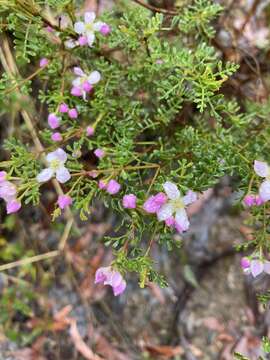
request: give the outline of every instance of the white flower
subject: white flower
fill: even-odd
[[[257,175],[266,179],[266,180],[261,183],[259,190],[259,194],[261,198],[263,201],[267,201],[270,200],[270,169],[267,163],[265,162],[255,160],[254,163],[254,169]]]
[[[95,22],[94,19],[95,21],[96,16],[94,12],[86,12],[84,15],[84,22],[80,21],[74,24],[74,28],[75,32],[81,35],[86,36],[88,44],[91,48],[95,39],[95,32],[100,30],[104,23],[99,21]]]
[[[182,197],[177,187],[173,182],[166,181],[163,186],[165,192],[169,200],[161,207],[157,214],[159,221],[163,221],[168,219],[174,216],[176,229],[180,232],[185,231],[189,228],[189,222],[185,208],[188,205],[192,203],[197,200],[197,195],[193,191],[189,190],[186,195]]]
[[[71,177],[71,176],[68,170],[64,165],[67,159],[67,155],[65,151],[60,148],[59,148],[53,152],[48,153],[46,157],[47,163],[48,161],[49,166],[40,172],[37,177],[37,180],[39,183],[48,181],[49,180],[55,175],[57,180],[61,183],[64,183],[68,181]]]

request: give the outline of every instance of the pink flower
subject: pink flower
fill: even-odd
[[[78,39],[78,42],[80,46],[85,46],[86,45],[88,41],[87,42],[87,37],[82,35],[82,37],[81,35]]]
[[[48,123],[51,128],[54,129],[58,128],[60,125],[60,120],[55,114],[51,113],[50,113],[48,117]]]
[[[40,68],[42,68],[48,65],[49,61],[47,58],[42,58],[39,63]]]
[[[7,214],[9,214],[17,212],[21,208],[21,204],[18,200],[15,199],[11,200],[11,201],[7,203],[6,208]]]
[[[157,216],[159,221],[165,221],[169,218],[173,216],[175,220],[175,227],[180,233],[189,229],[189,222],[185,208],[188,205],[196,201],[197,197],[196,193],[190,190],[186,194],[186,195],[182,197],[180,192],[175,184],[168,181],[164,183],[163,187],[168,198],[168,201],[163,205],[161,207],[157,212]]]
[[[72,95],[77,96],[83,96],[84,99],[86,99],[86,94],[92,90],[94,84],[96,84],[101,80],[101,76],[99,72],[98,71],[94,71],[89,74],[89,75],[85,74],[83,70],[79,67],[74,67],[74,72],[77,76],[72,82],[73,87],[71,91]]]
[[[135,209],[136,207],[137,197],[133,194],[128,194],[123,197],[123,199],[122,203],[124,208]]]
[[[110,266],[106,267],[102,267],[97,270],[95,276],[95,284],[102,283],[105,285],[107,285],[111,286],[113,290],[114,296],[117,296],[121,294],[125,291],[126,287],[126,282],[123,278],[121,274]]]
[[[111,29],[109,25],[105,23],[101,26],[100,31],[100,32],[103,36],[107,36],[111,31]]]
[[[7,174],[5,171],[0,171],[0,183],[1,183],[6,180]]]
[[[247,205],[245,206],[250,207],[256,204],[256,200],[254,195],[250,194],[252,195],[246,195],[243,200],[244,205]]]
[[[72,119],[76,119],[78,117],[78,113],[76,109],[77,108],[73,108],[68,111],[68,116]]]
[[[89,125],[86,129],[87,136],[93,136],[95,131],[94,127],[90,126]]]
[[[72,198],[70,196],[66,195],[59,195],[57,202],[59,207],[62,209],[64,209],[72,204]]]
[[[97,157],[100,159],[104,157],[105,155],[105,151],[101,149],[96,149],[94,152],[94,153],[96,156]]]
[[[257,258],[254,258],[250,260],[247,258],[245,257],[241,259],[241,266],[245,274],[252,274],[253,277],[256,277],[264,272],[268,274],[270,274],[270,262],[266,260]]]
[[[59,112],[62,113],[67,113],[69,110],[69,108],[67,104],[65,103],[61,103],[63,104],[60,104],[59,108]]]
[[[71,95],[78,97],[82,96],[83,94],[83,92],[81,88],[74,86],[73,86],[71,90]]]
[[[53,133],[51,137],[52,140],[56,142],[61,142],[63,138],[62,137],[61,133],[57,132],[55,133]]]
[[[143,205],[143,209],[148,213],[157,213],[157,212],[161,207],[162,205],[166,203],[167,199],[167,196],[163,193],[161,192],[153,196],[149,197]]]
[[[99,180],[98,185],[99,189],[103,190],[107,188],[107,184],[102,180]]]
[[[260,186],[259,191],[260,198],[261,198],[263,202],[270,200],[270,169],[267,163],[265,162],[255,160],[254,163],[254,169],[257,175],[261,177],[265,178],[265,179]]]
[[[112,179],[112,180],[109,181],[107,185],[107,192],[112,195],[113,195],[119,192],[121,188],[121,186],[117,181]]]

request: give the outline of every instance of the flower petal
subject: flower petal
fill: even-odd
[[[173,200],[179,198],[180,196],[180,192],[175,184],[171,182],[168,181],[163,184],[163,187],[168,197],[168,198]]]
[[[96,16],[97,15],[93,12],[86,12],[84,15],[84,19],[86,24],[91,23],[95,20]]]
[[[71,177],[71,176],[68,169],[63,166],[59,168],[56,172],[56,178],[60,183],[64,183],[68,181]]]
[[[97,83],[101,80],[101,74],[97,71],[93,71],[93,73],[92,71],[88,77],[88,82],[92,85],[96,84]]]
[[[81,68],[79,67],[74,67],[73,70],[74,74],[80,77],[86,76],[85,75],[85,74]]]
[[[9,181],[2,181],[0,185],[0,198],[1,198],[7,202],[9,202],[15,199],[17,195],[17,189],[15,185]]]
[[[124,292],[126,288],[126,281],[124,280],[122,280],[120,284],[116,286],[113,287],[113,290],[114,296],[117,296]]]
[[[53,177],[54,171],[52,169],[48,168],[47,168],[43,170],[37,175],[37,177],[36,178],[39,183],[45,182],[49,180]]]
[[[260,197],[264,202],[270,200],[270,181],[266,181],[268,180],[265,181],[260,185],[259,192]]]
[[[172,204],[167,203],[163,205],[162,205],[160,209],[158,210],[157,215],[159,221],[162,221],[167,219],[172,216],[173,212],[173,208]]]
[[[16,212],[20,210],[21,206],[21,202],[15,199],[7,203],[6,208],[7,214],[15,213]]]
[[[269,261],[265,261],[264,264],[264,272],[268,274],[270,274],[270,262]]]
[[[74,29],[76,33],[80,34],[84,33],[85,29],[85,24],[83,22],[79,21],[80,22],[76,22],[74,25]]]
[[[269,174],[269,167],[267,163],[265,162],[255,160],[254,163],[254,170],[256,173],[258,175],[262,177],[267,177]]]
[[[121,274],[117,271],[112,271],[111,276],[109,281],[109,285],[113,286],[111,287],[116,287],[121,284],[121,283],[123,279]],[[103,283],[106,284],[106,282]]]
[[[177,211],[175,216],[176,224],[184,231],[188,230],[190,224],[188,219],[186,211],[183,209]]]
[[[91,31],[89,31],[86,33],[88,45],[91,47],[93,45],[95,38],[95,34]]]
[[[95,284],[102,282],[104,282],[107,278],[110,272],[110,268],[111,269],[108,265],[108,267],[102,267],[97,270],[95,274]]]
[[[251,275],[252,273],[253,277],[255,277],[262,273],[264,269],[264,265],[262,261],[258,260],[252,260],[250,265]]]
[[[188,205],[196,201],[197,199],[197,194],[191,190],[188,190],[188,191],[185,196],[184,196],[182,200],[183,200],[184,205]]]
[[[63,163],[66,162],[67,158],[67,154],[66,153],[63,149],[59,148],[53,152],[47,154],[46,159],[49,163],[54,160],[57,160]]]
[[[96,31],[100,31],[102,27],[105,23],[100,21],[98,21],[93,24],[93,29]]]

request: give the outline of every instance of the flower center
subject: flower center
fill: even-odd
[[[89,23],[85,25],[85,28],[87,32],[93,32],[93,24],[91,23]]]
[[[174,200],[171,200],[171,203],[175,211],[179,210],[184,208],[184,204],[181,198],[178,198]]]
[[[50,168],[55,171],[56,170],[60,167],[60,161],[56,159],[54,160],[52,160],[50,164]]]

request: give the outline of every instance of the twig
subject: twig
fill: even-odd
[[[58,249],[61,251],[65,248],[66,242],[68,238],[72,227],[73,221],[73,219],[69,219],[66,225],[62,236],[59,243]]]
[[[46,253],[23,259],[6,264],[0,266],[0,272],[2,271],[9,270],[9,269],[17,267],[22,266],[36,262],[43,260],[50,259],[50,258],[58,256],[60,254],[59,250],[55,250]]]
[[[26,78],[22,80],[18,85],[18,83],[16,84],[12,87],[6,90],[4,93],[6,95],[19,88],[25,83],[33,78],[45,69],[49,64],[48,64],[44,66],[40,68],[39,68],[33,73]]]
[[[161,8],[158,8],[152,5],[148,4],[141,0],[131,0],[138,4],[152,11],[159,13],[161,13],[172,16],[176,15],[179,13],[175,10],[169,10]]]

